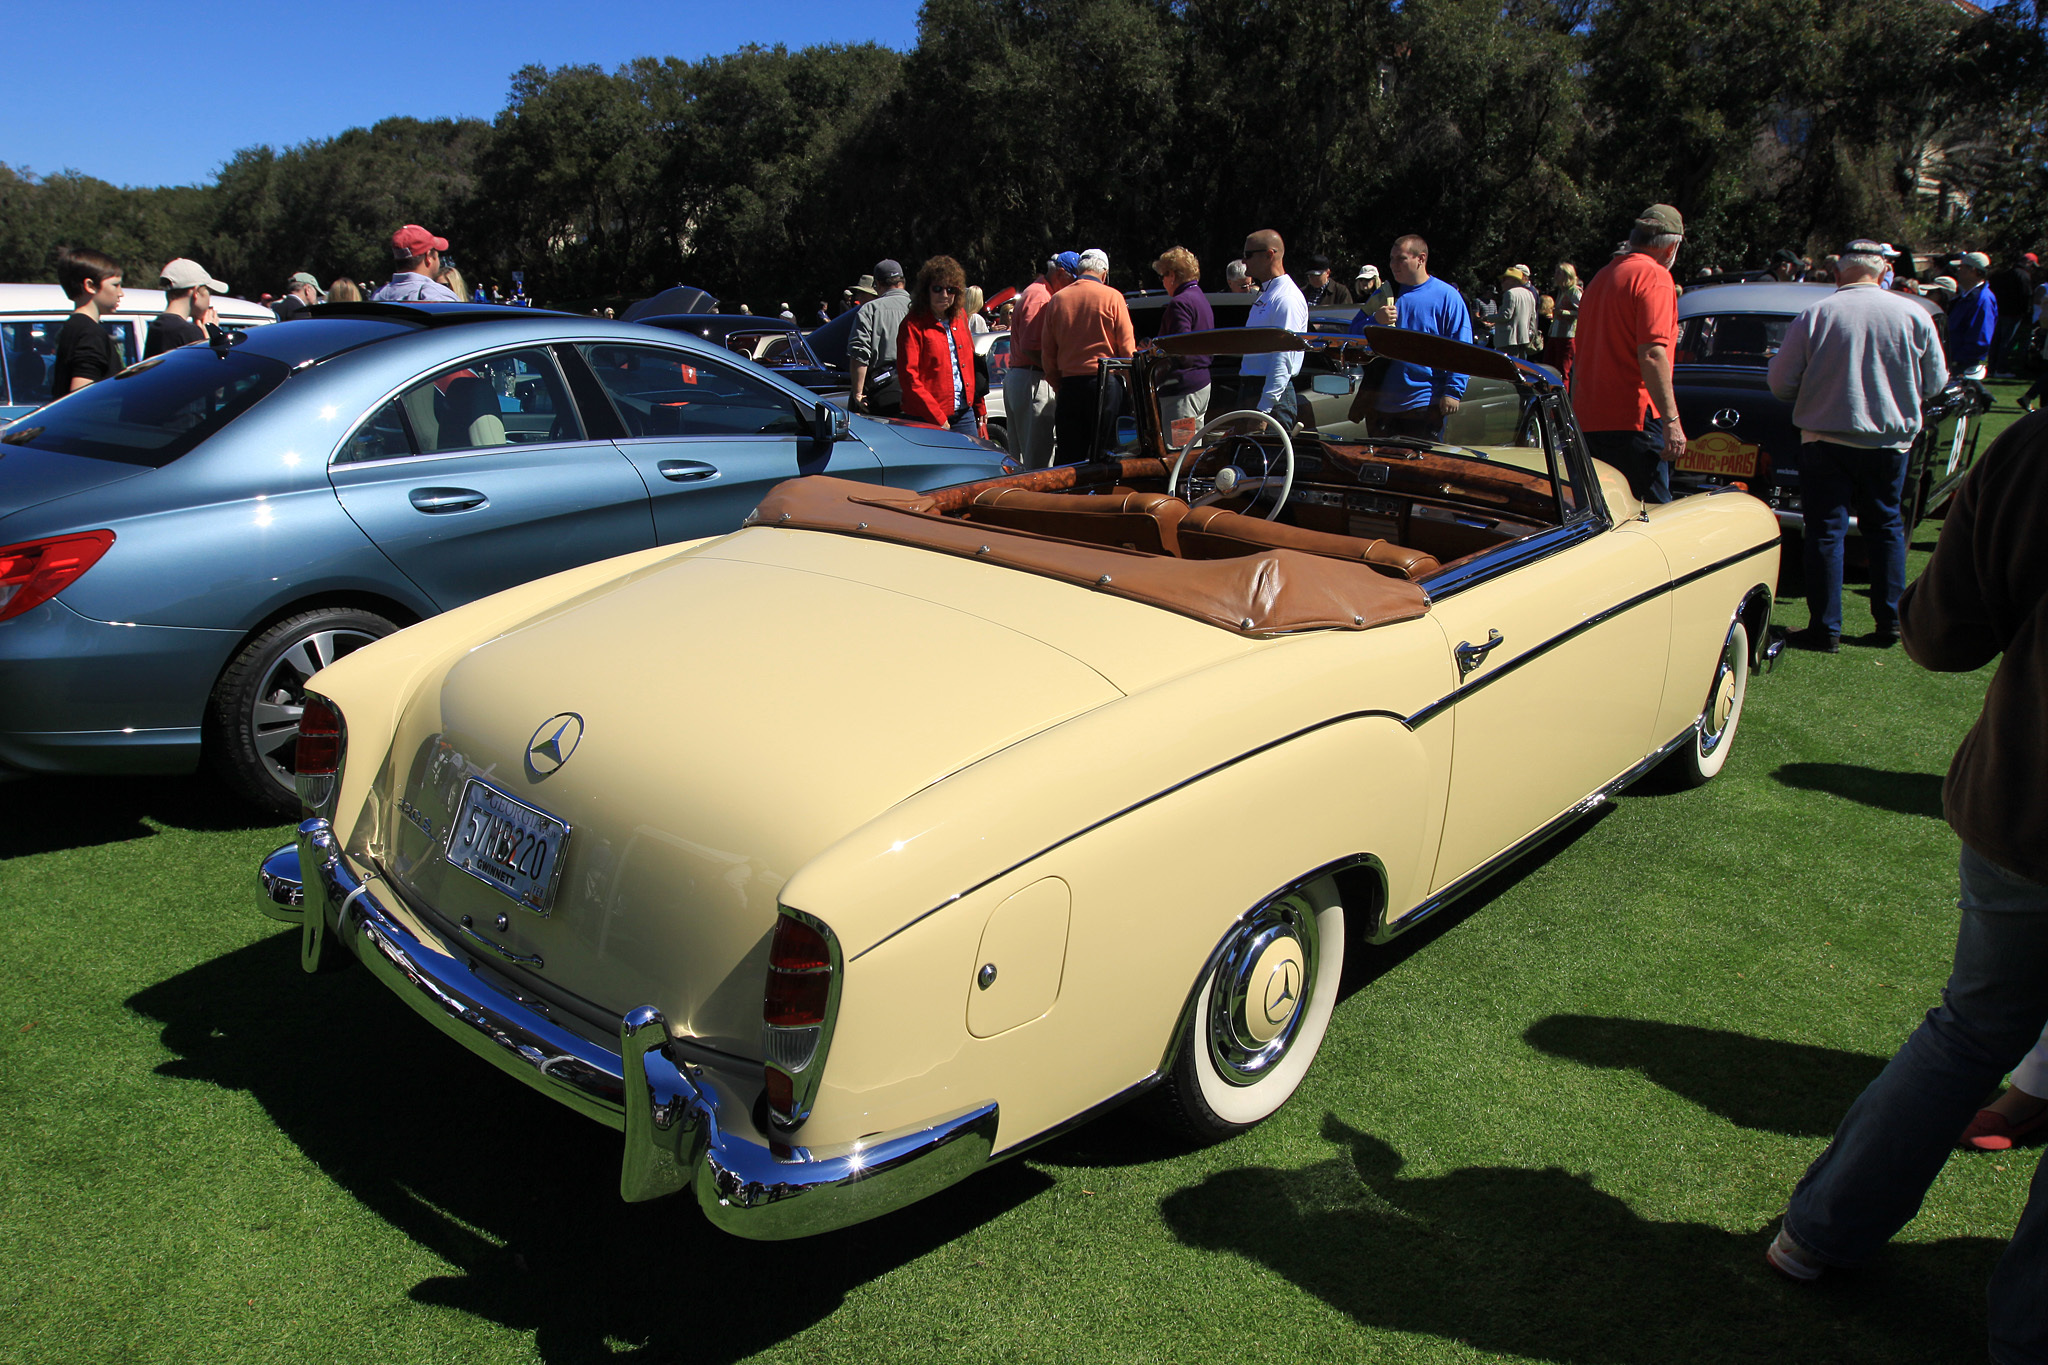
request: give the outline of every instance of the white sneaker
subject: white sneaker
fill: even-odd
[[[1791,1279],[1802,1282],[1810,1282],[1819,1279],[1826,1265],[1792,1239],[1783,1224],[1766,1252],[1767,1261],[1774,1268]]]

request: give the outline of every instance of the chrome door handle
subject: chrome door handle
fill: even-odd
[[[719,472],[716,466],[696,461],[671,459],[657,462],[657,470],[663,478],[677,482],[695,482],[715,477]]]
[[[1489,629],[1487,640],[1482,644],[1475,645],[1469,642],[1461,642],[1454,651],[1461,680],[1483,665],[1490,653],[1506,641],[1497,629]]]
[[[486,505],[488,500],[486,494],[475,490],[446,487],[416,488],[409,493],[409,500],[416,509],[429,513],[441,513],[468,510]]]

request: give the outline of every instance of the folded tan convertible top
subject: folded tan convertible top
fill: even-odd
[[[1384,575],[1367,565],[1283,549],[1228,559],[1192,560],[1064,540],[941,516],[929,495],[819,475],[788,480],[773,489],[745,524],[850,534],[972,558],[1057,579],[1179,613],[1240,634],[1265,635],[1325,629],[1359,630],[1424,616],[1430,600],[1421,586]]]

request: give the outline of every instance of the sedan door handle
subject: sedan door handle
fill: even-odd
[[[1487,640],[1482,644],[1475,645],[1469,642],[1461,642],[1454,651],[1461,680],[1482,666],[1491,652],[1506,641],[1497,629],[1490,629]]]
[[[697,461],[670,459],[657,462],[657,470],[663,478],[677,482],[696,482],[714,477],[720,472],[716,466]]]
[[[448,487],[415,488],[409,495],[409,500],[416,509],[429,513],[443,513],[470,510],[487,504],[487,495],[476,490]]]

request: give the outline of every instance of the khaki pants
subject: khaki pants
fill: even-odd
[[[1013,367],[1005,376],[1005,417],[1010,453],[1027,468],[1043,468],[1051,463],[1055,432],[1056,394],[1039,371],[1019,371]]]

